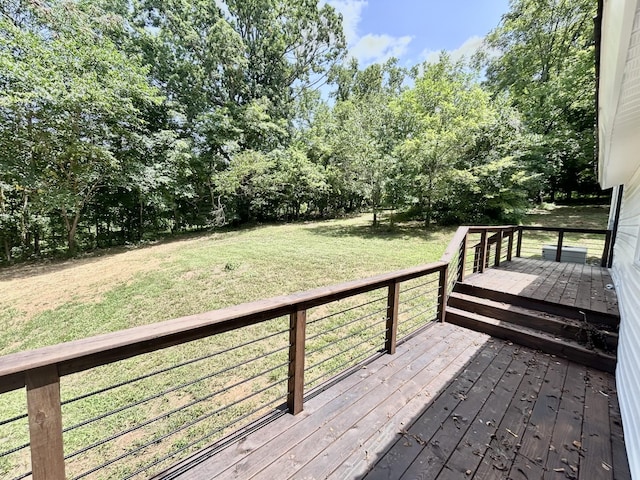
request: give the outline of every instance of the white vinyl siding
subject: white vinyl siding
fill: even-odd
[[[618,351],[618,362],[616,376],[618,393],[622,415],[627,452],[633,479],[640,479],[640,265],[637,258],[640,239],[640,169],[625,186],[620,216],[618,233],[614,249],[614,261],[612,273],[618,297],[621,316],[621,322]]]

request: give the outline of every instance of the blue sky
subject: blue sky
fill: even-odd
[[[508,0],[327,0],[331,5],[343,15],[345,34],[348,42],[350,54],[358,59],[362,65],[383,61],[392,56],[399,57],[401,65],[409,66],[428,60],[436,60],[440,50],[448,50],[455,59],[474,53],[480,45],[483,37],[499,23],[501,17],[508,9]]]

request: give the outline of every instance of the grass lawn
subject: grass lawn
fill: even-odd
[[[368,214],[351,219],[266,226],[190,237],[115,253],[47,265],[17,266],[0,271],[0,319],[4,327],[0,332],[0,355],[215,309],[246,302],[364,277],[437,260],[441,256],[455,228],[427,232],[410,223],[391,229],[386,225],[372,230]]]
[[[116,250],[69,261],[15,266],[0,270],[0,355],[62,342],[274,296],[355,279],[438,260],[456,228],[424,230],[419,222],[372,228],[370,214],[347,219],[254,227],[216,233],[187,236],[142,247]],[[280,318],[249,328],[157,352],[64,378],[61,384],[63,400],[69,400],[122,381],[205,356],[195,367],[191,364],[62,406],[65,429],[109,410],[123,408],[120,412],[65,433],[65,453],[94,444],[91,450],[68,461],[68,474],[76,474],[132,449],[139,452],[95,474],[95,478],[121,477],[136,470],[143,460],[160,459],[169,450],[184,448],[183,455],[230,431],[225,427],[232,416],[262,414],[259,406],[280,401],[286,391],[288,319]],[[387,292],[381,290],[310,310],[307,347],[309,388],[318,384],[326,373],[382,344]],[[534,210],[525,223],[592,228],[605,228],[608,209],[595,207],[562,207]],[[405,332],[434,316],[432,277],[405,284],[401,297],[401,322],[406,321]],[[0,454],[29,440],[25,419],[0,426]],[[28,449],[0,459],[0,478],[10,478],[28,469]],[[2,396],[0,421],[25,412],[24,391]],[[195,418],[206,420],[162,443],[153,441]],[[100,444],[102,438],[157,418],[147,429],[133,431],[109,443]],[[211,412],[237,398],[246,398],[246,402],[210,418]],[[228,349],[264,334],[270,337],[236,351]],[[215,429],[218,434],[199,443],[192,443]],[[238,378],[256,377],[249,383],[238,383]],[[184,386],[167,394],[158,394],[177,385]],[[352,339],[362,339],[355,348]]]

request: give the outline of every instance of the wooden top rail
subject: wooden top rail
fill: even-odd
[[[504,226],[471,226],[467,227],[468,229],[468,233],[472,233],[492,232],[507,231],[516,229],[520,228],[518,226],[510,225]]]
[[[533,231],[544,231],[559,232],[570,233],[593,234],[600,234],[604,235],[611,231],[610,230],[604,229],[591,229],[573,228],[551,227],[529,226],[521,226],[520,228],[524,230]]]
[[[469,231],[470,227],[460,226],[456,231],[456,232],[446,248],[440,260],[442,262],[449,263],[455,255],[459,252],[461,243],[465,240],[465,238]]]
[[[222,309],[128,329],[0,357],[0,394],[24,387],[27,372],[37,368],[56,365],[59,376],[71,374],[128,358],[247,326],[384,287],[396,282],[404,281],[444,270],[447,266],[446,262],[439,261],[424,265],[330,286],[243,304]]]
[[[469,233],[481,233],[484,231],[491,232],[495,232],[520,229],[522,230],[533,231],[562,232],[569,233],[596,234],[606,234],[611,230],[603,229],[570,228],[558,227],[528,226],[516,226],[512,225],[510,226],[471,226],[467,227]]]

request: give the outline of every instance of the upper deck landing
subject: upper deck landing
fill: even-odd
[[[472,274],[464,280],[465,284],[528,298],[612,315],[619,316],[617,297],[613,288],[613,282],[607,268],[585,264],[558,262],[514,257],[511,261],[501,263],[500,267],[493,267],[480,274]]]

